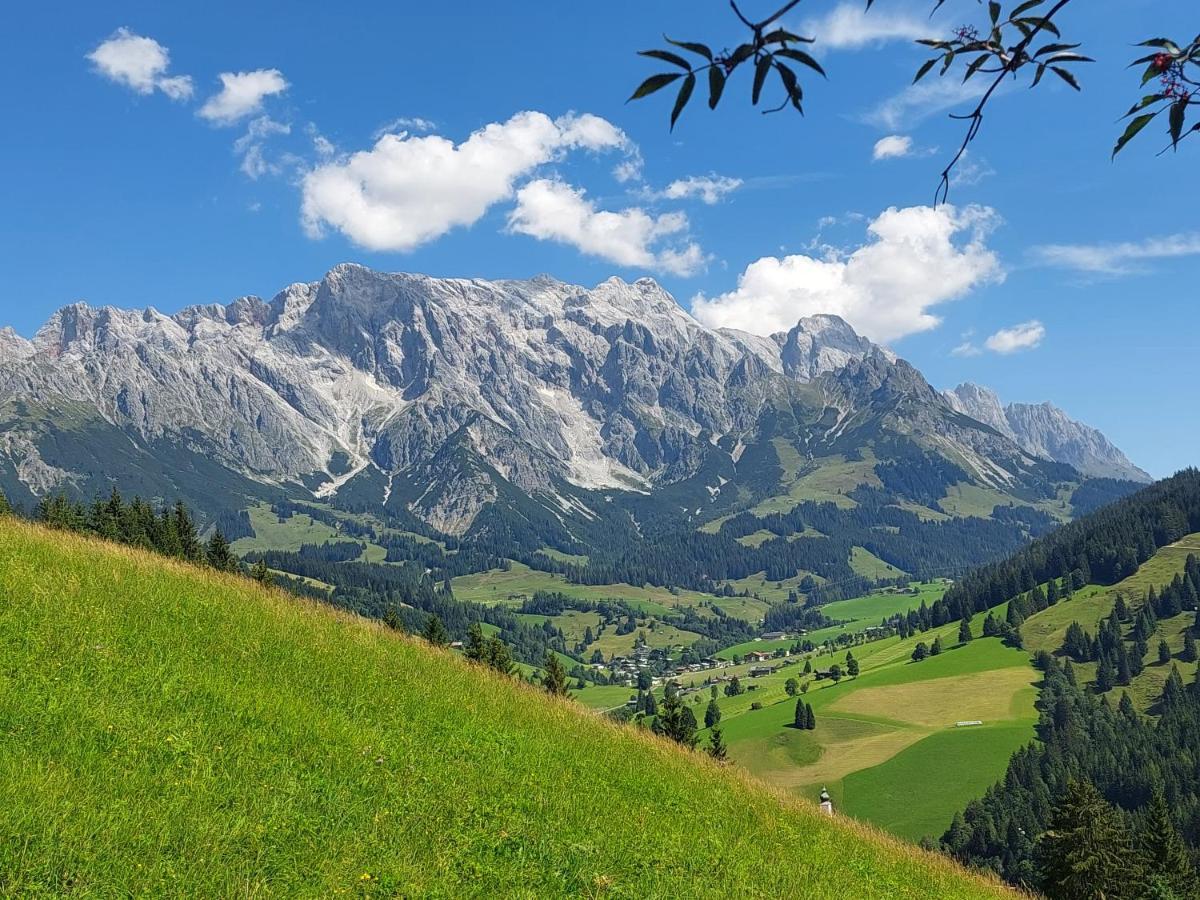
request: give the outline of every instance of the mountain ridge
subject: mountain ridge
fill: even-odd
[[[995,495],[1054,496],[1051,483],[1073,479],[996,427],[967,416],[903,359],[863,338],[838,316],[806,316],[788,331],[767,337],[703,327],[654,281],[609,279],[589,289],[548,277],[495,281],[381,273],[348,262],[334,267],[318,282],[291,284],[269,300],[247,295],[226,304],[193,305],[173,315],[75,303],[61,309],[29,340],[0,331],[1,482],[34,497],[57,488],[93,492],[131,472],[165,497],[173,469],[224,466],[239,479],[229,492],[373,504],[450,534],[469,533],[487,507],[538,504],[520,515],[558,520],[562,540],[578,540],[578,522],[608,517],[609,494],[680,498],[670,519],[708,518],[782,491],[802,473],[868,447],[880,460],[934,454]],[[81,461],[80,427],[121,456],[104,467]],[[46,410],[67,405],[72,426]],[[161,459],[171,457],[148,476],[145,457]],[[858,484],[875,483],[865,463]],[[204,506],[204,492],[193,485],[191,499]]]

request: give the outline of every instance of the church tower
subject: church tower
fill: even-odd
[[[826,788],[823,787],[819,795],[821,812],[827,815],[832,816],[834,812],[831,798]]]

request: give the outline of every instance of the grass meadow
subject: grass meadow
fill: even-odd
[[[403,896],[984,897],[1004,895],[1003,887],[842,817],[827,821],[808,803],[790,799],[731,767],[722,767],[632,728],[610,724],[571,700],[557,700],[371,623],[228,576],[215,575],[130,550],[5,520],[0,526],[0,889],[7,896]]]

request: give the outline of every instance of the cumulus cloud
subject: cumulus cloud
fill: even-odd
[[[1032,251],[1034,258],[1045,264],[1094,274],[1115,276],[1132,274],[1139,271],[1138,263],[1153,260],[1200,255],[1200,232],[1176,234],[1133,242],[1090,244],[1054,244],[1037,247]]]
[[[844,3],[837,5],[822,17],[804,21],[802,31],[816,38],[817,45],[837,49],[855,50],[891,41],[910,41],[938,36],[938,29],[931,24],[928,18],[900,11],[887,11],[877,8],[867,11],[863,3]]]
[[[535,179],[517,190],[517,205],[509,216],[508,227],[512,231],[544,240],[551,240],[574,246],[585,254],[598,257],[622,266],[642,268],[684,276],[693,274],[704,265],[704,256],[698,245],[687,240],[688,220],[683,213],[675,212],[654,216],[637,207],[616,211],[598,210],[582,191],[560,181],[548,179]]]
[[[157,89],[173,100],[184,100],[192,97],[193,85],[189,76],[168,76],[169,62],[169,50],[151,38],[138,35],[123,26],[86,56],[102,76],[144,95],[149,95]]]
[[[705,176],[691,176],[673,181],[661,191],[652,195],[657,198],[675,200],[697,198],[706,204],[711,205],[718,203],[725,196],[740,187],[743,183],[741,179],[713,174]]]
[[[875,142],[872,157],[875,161],[908,156],[912,153],[913,142],[911,137],[899,135],[889,135]]]
[[[973,357],[981,354],[983,351],[970,340],[965,340],[957,345],[950,351],[952,356],[961,357]]]
[[[1039,320],[1032,320],[1009,327],[1001,329],[988,337],[984,343],[988,350],[1005,355],[1020,351],[1033,349],[1040,345],[1045,336],[1045,328]]]
[[[282,93],[289,86],[279,69],[261,69],[256,71],[233,73],[221,73],[219,77],[222,84],[222,90],[208,99],[198,112],[200,116],[215,124],[224,126],[231,125],[260,111],[265,98]]]
[[[984,244],[998,217],[987,207],[936,207],[889,208],[868,224],[869,242],[851,251],[834,252],[821,257],[800,254],[782,257],[765,257],[750,264],[739,277],[736,289],[711,299],[698,295],[691,309],[698,320],[712,327],[731,327],[766,335],[792,327],[800,317],[821,313],[839,314],[861,333],[879,342],[934,328],[941,320],[930,309],[960,297],[981,284],[1003,279],[998,257]]]
[[[356,243],[371,250],[408,251],[457,227],[472,225],[496,203],[512,197],[516,181],[573,149],[600,151],[627,148],[626,134],[606,120],[590,114],[564,116],[555,120],[538,111],[519,112],[504,123],[491,123],[457,144],[439,135],[412,136],[405,133],[383,135],[371,149],[321,164],[306,174],[302,182],[302,222],[309,236],[320,237],[329,226]]]

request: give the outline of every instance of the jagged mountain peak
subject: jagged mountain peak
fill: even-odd
[[[771,336],[779,346],[784,372],[800,380],[809,381],[823,374],[836,371],[853,361],[878,354],[889,361],[896,361],[895,355],[858,334],[849,323],[839,316],[831,314],[819,314],[800,318],[796,325],[787,332],[781,332]]]
[[[1136,466],[1099,430],[1073,419],[1062,409],[1047,401],[1035,404],[1021,403],[1003,404],[995,390],[972,383],[964,383],[942,394],[954,409],[992,427],[1034,455],[1072,465],[1084,474],[1094,477],[1106,477],[1145,482],[1152,480],[1148,473]]]

